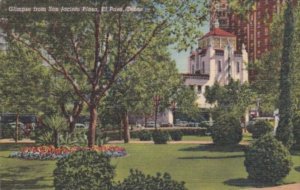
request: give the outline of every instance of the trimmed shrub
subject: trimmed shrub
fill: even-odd
[[[255,141],[249,148],[245,154],[245,159],[244,164],[248,173],[248,178],[258,182],[267,183],[275,183],[287,176],[291,169],[292,165],[291,157],[289,152],[286,148],[281,142],[277,141],[273,135],[268,134]]]
[[[140,141],[151,141],[151,136],[152,136],[151,132],[144,130],[139,132],[139,137]]]
[[[293,119],[293,128],[294,126],[293,133],[295,142],[294,146],[296,147],[294,148],[300,149],[300,115],[299,113],[294,115],[296,116]]]
[[[252,135],[252,137],[257,139],[258,138],[265,135],[266,134],[272,132],[274,129],[272,125],[267,121],[262,120],[260,121],[259,121],[254,124],[248,126],[247,129]]]
[[[114,167],[110,165],[110,158],[102,154],[100,154],[95,151],[77,151],[69,156],[61,159],[57,162],[57,166],[54,172],[54,186],[56,190],[66,189],[71,190],[71,189],[94,190],[110,190],[112,185],[112,180],[114,176]]]
[[[171,137],[172,140],[177,141],[181,141],[182,139],[183,133],[182,132],[178,130],[179,131],[170,131],[169,133]]]
[[[166,144],[169,139],[169,135],[168,132],[160,130],[155,130],[154,132],[153,130],[152,137],[152,138],[155,144]]]
[[[159,173],[155,176],[146,175],[141,172],[137,170],[130,170],[130,175],[126,178],[125,178],[123,182],[119,182],[112,190],[131,190],[135,189],[150,190],[187,190],[186,186],[185,188],[184,182],[178,182],[174,180],[172,180],[170,175],[167,172],[162,175]]]
[[[193,135],[200,136],[205,136],[206,132],[207,132],[207,128],[182,128],[184,129],[179,129],[182,132],[184,136],[195,136]],[[178,129],[174,129],[174,130],[178,130]]]
[[[211,126],[212,137],[214,144],[221,145],[231,145],[238,144],[242,139],[242,129],[240,125],[239,119],[236,118],[232,116],[222,116],[224,117],[219,117],[212,127]]]

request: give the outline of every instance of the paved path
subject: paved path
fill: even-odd
[[[13,139],[0,139],[0,144],[8,144],[15,143],[15,140]],[[23,140],[19,140],[18,143],[18,144],[31,143],[35,143],[35,141],[34,140],[26,139],[21,139]]]
[[[279,186],[275,187],[260,188],[256,188],[246,189],[249,190],[300,190],[300,183],[296,183],[298,184],[292,184]]]
[[[213,144],[213,142],[211,141],[169,141],[168,144]],[[154,142],[152,141],[141,141],[131,140],[129,144],[154,144]],[[123,141],[109,141],[109,144],[122,144],[125,142]],[[238,144],[242,145],[247,145],[250,143],[248,142],[242,142]]]
[[[211,141],[169,141],[168,144],[213,144],[213,142]],[[131,139],[130,144],[154,144],[154,142],[152,141],[146,141],[132,140]],[[14,143],[16,142],[12,139],[0,139],[0,144]],[[18,143],[35,143],[35,141],[34,140],[26,139],[21,139],[23,140],[19,140]],[[124,144],[124,141],[110,141],[107,143],[112,144]],[[243,145],[247,145],[250,143],[246,142],[242,142],[239,144]]]

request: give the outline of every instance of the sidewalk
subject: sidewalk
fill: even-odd
[[[8,144],[15,143],[15,140],[13,139],[0,139],[0,144]],[[35,143],[35,141],[34,140],[26,139],[21,139],[23,140],[18,140],[17,144],[22,144],[31,143]]]
[[[168,144],[202,144],[200,145],[209,144],[213,144],[213,142],[211,141],[168,141]],[[128,143],[131,144],[154,144],[154,142],[152,141],[142,141],[136,140],[132,140]],[[112,144],[124,144],[124,141],[110,141],[107,143]],[[243,145],[247,145],[250,143],[248,142],[241,142],[238,144]]]
[[[292,184],[279,186],[275,187],[260,188],[256,188],[246,189],[249,190],[300,190],[300,183],[296,183],[298,184]]]
[[[168,144],[198,144],[202,145],[207,144],[213,144],[213,142],[211,141],[168,141]],[[154,144],[154,142],[152,141],[147,141],[131,140],[129,144]],[[16,142],[12,139],[0,139],[0,144],[9,144],[14,143]],[[35,141],[33,140],[27,139],[23,139],[18,141],[18,144],[27,143],[35,143]],[[123,141],[117,140],[119,141],[109,141],[108,144],[124,144],[124,141]],[[246,142],[241,142],[238,144],[243,145],[247,145],[250,143]]]

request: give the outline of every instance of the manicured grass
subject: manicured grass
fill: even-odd
[[[8,156],[11,152],[15,150],[19,150],[20,145],[8,144],[0,144],[0,177],[1,175],[0,182],[0,189],[8,190],[11,189],[17,190],[30,189],[40,189],[42,190],[53,189],[53,179],[52,174],[55,167],[55,161],[34,161],[14,159],[8,158]]]
[[[211,145],[194,145],[174,144],[164,145],[142,144],[129,144],[127,145],[120,145],[125,147],[129,155],[124,158],[113,159],[112,164],[116,166],[116,180],[121,180],[129,174],[129,169],[132,168],[141,170],[147,174],[154,174],[157,172],[169,172],[174,179],[186,182],[186,186],[191,190],[207,189],[212,190],[216,189],[229,190],[254,187],[258,184],[252,184],[246,179],[247,175],[243,165],[244,157],[243,146],[227,147],[218,147]],[[52,189],[53,180],[52,173],[55,166],[55,161],[30,161],[7,158],[8,154],[16,147],[4,145],[0,145],[0,163],[1,189]],[[300,153],[293,156],[294,168],[288,177],[284,181],[285,183],[300,182]]]
[[[183,139],[181,140],[188,141],[212,141],[212,140],[211,136],[183,136]],[[249,142],[253,141],[252,136],[250,133],[245,133],[244,132],[242,141],[245,142]]]
[[[182,140],[185,141],[212,141],[212,140],[211,136],[183,136]]]

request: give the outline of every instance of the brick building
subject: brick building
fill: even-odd
[[[232,33],[237,36],[237,49],[240,50],[242,49],[242,44],[245,44],[249,57],[249,61],[252,62],[260,58],[266,52],[270,49],[270,38],[269,27],[272,22],[273,16],[279,13],[283,0],[259,0],[255,3],[254,10],[244,17],[246,18],[241,18],[241,16],[233,14],[230,10],[228,4],[227,0],[212,0],[211,13],[210,26],[213,27],[215,22],[219,22],[219,27],[222,29]]]

